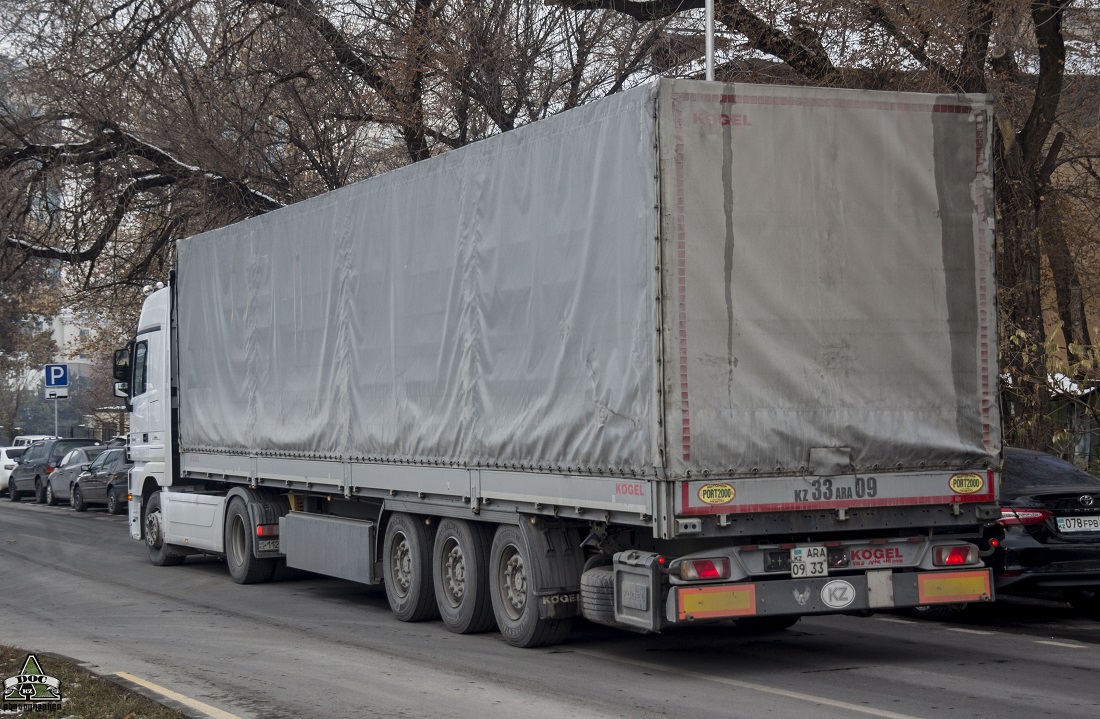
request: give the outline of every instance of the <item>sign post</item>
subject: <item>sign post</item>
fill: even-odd
[[[54,436],[60,436],[58,430],[58,410],[57,399],[69,398],[68,385],[68,369],[66,364],[49,364],[44,366],[45,398],[54,400],[54,411],[55,427]]]

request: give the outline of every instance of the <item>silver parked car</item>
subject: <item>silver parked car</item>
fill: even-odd
[[[50,506],[55,506],[60,502],[69,502],[72,488],[81,473],[88,470],[94,459],[108,447],[96,445],[74,448],[65,455],[59,464],[47,478],[46,497],[46,503]]]

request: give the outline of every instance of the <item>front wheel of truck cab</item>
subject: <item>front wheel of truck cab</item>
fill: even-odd
[[[184,562],[185,556],[175,553],[164,540],[163,525],[161,507],[161,495],[159,491],[150,496],[147,504],[144,525],[145,541],[149,558],[152,564],[156,566],[173,566]],[[74,506],[78,495],[79,488],[74,485],[71,496]]]
[[[269,581],[274,574],[276,560],[271,558],[259,559],[254,554],[254,533],[246,504],[241,498],[235,497],[229,502],[226,512],[224,533],[225,555],[230,574],[237,584],[251,584]]]

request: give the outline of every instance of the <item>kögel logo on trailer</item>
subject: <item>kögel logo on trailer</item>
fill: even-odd
[[[984,487],[984,479],[980,475],[971,473],[953,475],[949,481],[949,486],[952,491],[958,494],[972,494],[981,491]]]
[[[698,496],[701,501],[710,505],[719,505],[726,504],[732,501],[736,494],[736,490],[732,485],[724,483],[716,483],[703,485],[698,491]]]

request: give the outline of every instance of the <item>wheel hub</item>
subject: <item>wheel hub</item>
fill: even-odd
[[[513,618],[518,618],[522,613],[525,607],[527,599],[525,566],[522,559],[517,552],[513,552],[503,566],[503,580],[504,596]]]
[[[145,522],[145,527],[146,541],[149,547],[156,549],[161,545],[161,538],[159,512],[152,512],[147,515]]]
[[[410,547],[407,539],[403,535],[394,545],[392,555],[392,575],[396,583],[399,594],[403,597],[407,594],[412,582],[412,560]]]
[[[458,606],[463,598],[465,589],[465,564],[462,550],[458,543],[451,540],[445,549],[443,561],[443,574],[444,586],[447,598],[452,606]]]

